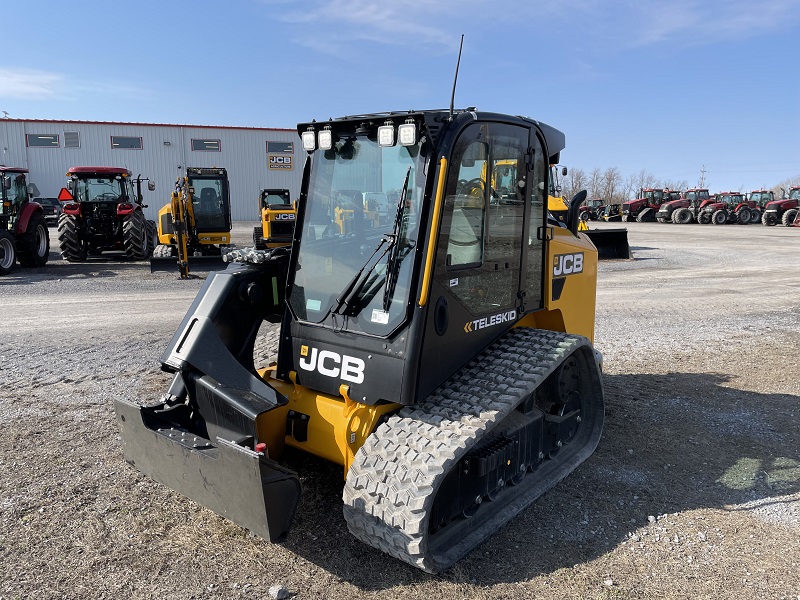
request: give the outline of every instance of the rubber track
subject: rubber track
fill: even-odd
[[[419,404],[401,409],[378,428],[359,450],[347,475],[343,494],[344,515],[351,533],[360,540],[396,558],[429,572],[440,572],[493,533],[499,527],[496,517],[483,525],[483,531],[471,532],[470,538],[478,538],[446,565],[430,554],[428,547],[428,521],[437,489],[447,473],[493,426],[501,421],[551,373],[578,348],[590,344],[584,337],[537,329],[517,328],[506,334]],[[516,511],[503,517],[505,523],[541,494],[537,495],[522,503]],[[565,476],[565,471],[553,484]]]

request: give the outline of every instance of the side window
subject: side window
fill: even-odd
[[[436,278],[475,315],[514,307],[518,304],[523,231],[527,190],[525,157],[528,145],[528,128],[500,124],[474,124],[464,131],[454,147],[448,177],[439,248]]]

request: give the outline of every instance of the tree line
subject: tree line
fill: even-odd
[[[570,168],[565,178],[559,172],[559,184],[561,188],[561,195],[569,199],[582,190],[587,190],[589,199],[599,198],[611,204],[620,204],[637,197],[640,189],[645,188],[680,190],[684,190],[690,187],[688,180],[679,180],[661,179],[646,170],[642,170],[636,174],[624,177],[618,168],[613,167],[603,170],[596,168],[589,173],[579,168]],[[780,198],[782,194],[781,189],[787,190],[792,186],[800,185],[800,175],[783,181],[770,188],[775,194],[775,198]],[[711,190],[711,193],[730,190]],[[740,190],[744,194],[753,190]],[[698,185],[694,187],[708,187]]]

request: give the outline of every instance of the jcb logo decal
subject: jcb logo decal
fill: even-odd
[[[279,213],[274,216],[275,221],[276,220],[295,220],[295,214],[291,213]]]
[[[488,327],[503,323],[514,321],[517,316],[517,312],[514,310],[507,312],[467,322],[464,327],[465,333],[470,333]]]
[[[365,362],[361,359],[346,355],[340,355],[334,352],[326,350],[319,351],[315,348],[310,349],[303,344],[300,349],[299,367],[307,371],[316,371],[325,376],[337,378],[357,384],[363,383],[364,379]]]
[[[269,155],[268,162],[268,169],[286,169],[291,170],[293,167],[292,156],[276,155]]]
[[[563,277],[568,275],[582,273],[583,271],[583,266],[584,254],[582,252],[578,253],[555,255],[554,258],[553,277]]]

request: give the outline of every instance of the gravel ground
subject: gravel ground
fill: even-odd
[[[0,355],[0,598],[265,598],[273,586],[284,586],[294,598],[711,598],[800,598],[800,392],[799,229],[684,225],[626,224],[636,260],[602,262],[599,273],[596,344],[605,356],[606,426],[599,448],[579,469],[443,576],[429,576],[359,543],[349,535],[341,515],[341,468],[308,457],[290,456],[290,465],[302,474],[303,500],[287,542],[269,544],[138,473],[123,461],[111,402],[116,396],[151,401],[162,393],[170,379],[158,369],[161,354],[203,281],[150,273],[146,266],[106,258],[82,265],[65,264],[54,251],[46,269],[20,270],[0,279],[4,327]],[[252,224],[242,222],[234,230],[234,240],[245,245]]]

